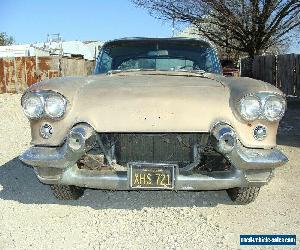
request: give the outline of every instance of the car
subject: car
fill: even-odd
[[[225,76],[230,77],[234,76],[236,77],[240,76],[240,71],[238,67],[235,64],[233,60],[225,59],[221,60],[220,61],[222,68],[224,77]]]
[[[33,85],[22,95],[21,104],[25,115],[29,118],[32,137],[31,146],[19,157],[22,162],[33,167],[38,179],[43,183],[50,185],[55,196],[60,199],[78,199],[86,188],[113,190],[166,190],[175,191],[226,190],[230,198],[237,204],[246,204],[252,202],[257,196],[261,187],[270,181],[274,168],[281,166],[289,160],[276,146],[276,136],[279,122],[286,110],[286,100],[284,94],[277,88],[267,83],[249,78],[236,77],[224,78],[216,51],[210,43],[202,40],[185,38],[125,38],[105,42],[97,58],[94,75],[82,77],[65,77],[46,80]]]

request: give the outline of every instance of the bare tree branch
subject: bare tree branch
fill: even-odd
[[[251,57],[264,52],[273,46],[277,46],[281,45],[288,40],[290,34],[300,27],[300,0],[184,0],[131,0],[135,5],[148,10],[151,15],[157,18],[168,20],[172,19],[181,22],[190,23],[196,27],[200,35],[208,39],[220,47],[234,50],[246,53]]]

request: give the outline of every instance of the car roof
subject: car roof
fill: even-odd
[[[200,45],[206,47],[211,47],[213,48],[212,44],[202,39],[193,38],[185,37],[178,37],[160,38],[140,37],[127,37],[123,38],[106,41],[103,46],[118,44],[122,43],[123,42],[158,42],[162,41],[171,42],[181,41],[185,42],[189,42]]]

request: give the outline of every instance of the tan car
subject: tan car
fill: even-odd
[[[287,162],[287,157],[276,148],[276,137],[279,120],[283,117],[286,107],[285,97],[282,92],[270,84],[248,78],[227,78],[221,75],[222,71],[215,51],[209,43],[201,40],[182,38],[129,38],[106,42],[98,57],[94,75],[86,77],[73,77],[57,78],[40,82],[30,87],[22,96],[22,107],[31,124],[32,146],[20,156],[21,161],[33,167],[39,180],[43,183],[50,184],[55,196],[61,199],[76,199],[82,195],[84,188],[90,188],[114,190],[219,190],[226,189],[231,199],[237,203],[244,204],[253,201],[258,194],[260,187],[271,179],[273,169]]]

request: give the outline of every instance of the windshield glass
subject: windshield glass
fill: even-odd
[[[194,40],[161,40],[147,41],[131,40],[119,41],[107,43],[102,49],[97,60],[95,71],[96,74],[103,73],[113,70],[133,70],[135,69],[177,71],[175,70],[201,70],[212,73],[221,73],[220,64],[214,49],[212,48],[205,42]]]

